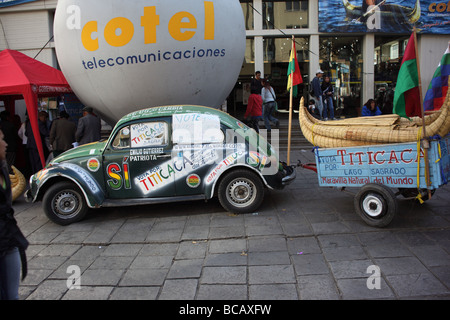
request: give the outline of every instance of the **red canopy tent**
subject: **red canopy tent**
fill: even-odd
[[[43,149],[39,131],[37,114],[38,106],[38,98],[45,97],[57,96],[64,93],[73,93],[62,72],[56,69],[27,56],[17,51],[7,49],[0,52],[0,100],[5,101],[5,107],[11,114],[15,114],[15,100],[21,99],[25,100],[28,115],[43,167],[45,166],[45,162]]]

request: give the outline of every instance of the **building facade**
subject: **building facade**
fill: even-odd
[[[270,79],[277,93],[280,108],[288,108],[288,94],[286,90],[288,61],[290,55],[292,36],[295,36],[297,55],[304,82],[299,92],[307,99],[309,83],[319,68],[331,77],[335,90],[335,106],[348,116],[357,115],[360,107],[370,98],[378,99],[380,106],[388,109],[405,47],[415,25],[418,31],[418,49],[423,93],[425,91],[450,39],[450,10],[447,3],[428,0],[404,0],[401,5],[396,5],[396,1],[377,1],[369,8],[364,0],[314,0],[290,1],[240,0],[244,16],[246,29],[246,53],[239,78],[228,99],[228,112],[237,114],[245,108],[248,85],[257,70]],[[7,48],[20,51],[54,67],[58,68],[53,37],[53,21],[57,0],[1,0],[0,5],[0,51]],[[293,104],[298,105],[298,97]]]

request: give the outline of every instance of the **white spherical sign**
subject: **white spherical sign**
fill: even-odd
[[[162,1],[140,0],[59,0],[55,14],[54,33],[57,56],[61,68],[67,80],[76,94],[85,105],[93,107],[106,121],[113,123],[129,112],[153,106],[179,104],[194,104],[215,107],[221,105],[231,91],[237,79],[244,59],[245,47],[245,29],[242,9],[238,0],[212,0],[208,1],[190,0],[166,0]]]

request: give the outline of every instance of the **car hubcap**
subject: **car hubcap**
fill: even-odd
[[[79,206],[79,202],[78,198],[76,194],[72,192],[65,192],[58,194],[55,198],[54,205],[55,211],[60,215],[62,215],[66,217],[75,213]]]
[[[232,181],[229,185],[227,196],[228,200],[236,206],[244,207],[251,203],[256,195],[254,184],[250,181],[246,179],[237,179]]]
[[[382,214],[384,205],[381,199],[371,194],[368,194],[364,199],[362,205],[365,213],[372,217],[378,217]]]

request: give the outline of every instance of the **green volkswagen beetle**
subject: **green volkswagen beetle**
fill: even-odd
[[[163,106],[140,110],[129,114],[118,121],[107,140],[80,146],[64,153],[54,159],[44,169],[30,177],[30,189],[25,193],[29,202],[42,201],[46,216],[57,224],[66,225],[83,219],[89,208],[138,205],[191,200],[208,200],[216,195],[225,210],[235,213],[252,213],[262,204],[265,189],[281,189],[296,178],[295,169],[279,161],[276,151],[264,138],[235,118],[216,109],[199,106]]]

